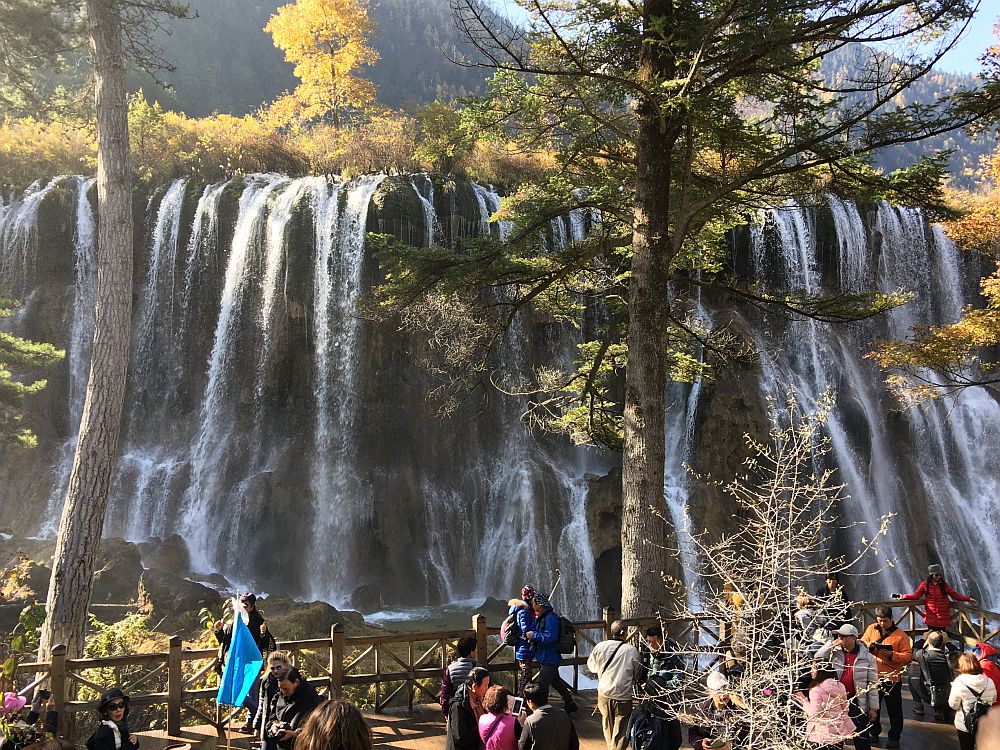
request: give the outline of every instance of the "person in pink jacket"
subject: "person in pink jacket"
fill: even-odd
[[[846,689],[837,677],[832,665],[816,665],[812,671],[812,679],[807,696],[801,692],[795,694],[795,698],[799,701],[807,715],[807,740],[821,750],[841,750],[845,740],[850,738],[856,733],[855,725],[849,715],[849,699]]]
[[[508,691],[502,686],[496,685],[490,687],[483,699],[483,707],[486,712],[480,717],[478,727],[480,737],[486,750],[517,750],[521,730],[520,717],[515,717],[508,712]]]

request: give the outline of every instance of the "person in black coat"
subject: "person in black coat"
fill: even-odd
[[[841,577],[838,572],[832,571],[826,574],[825,585],[816,591],[815,598],[818,609],[818,613],[815,619],[816,623],[830,631],[835,630],[845,624],[853,623],[852,610],[852,600],[841,582]]]
[[[240,601],[246,609],[248,616],[247,626],[262,655],[277,648],[276,642],[260,612],[256,607],[256,597],[253,593],[247,592],[240,596]],[[214,636],[220,645],[220,654],[215,670],[221,675],[232,642],[233,632],[233,622],[224,625],[221,619],[213,625]],[[246,725],[241,728],[243,732],[254,733],[254,720],[259,711],[258,696],[260,689],[259,677],[252,685],[244,701],[244,707],[248,709]]]
[[[274,719],[265,730],[265,750],[290,750],[293,746],[299,730],[310,713],[324,700],[295,667],[283,667],[274,674],[277,680],[278,691],[273,703],[273,712]]]
[[[265,731],[275,718],[272,712],[276,698],[279,693],[277,674],[282,668],[291,666],[288,653],[283,651],[274,651],[268,657],[268,670],[265,677],[261,679],[258,697],[258,709],[251,721],[253,731],[261,741],[266,740]]]
[[[101,723],[85,744],[88,750],[139,750],[139,737],[130,730],[127,719],[129,711],[129,699],[120,688],[114,688],[103,693],[97,709],[101,719]]]
[[[475,667],[470,671],[464,684],[457,690],[448,707],[448,720],[445,750],[481,750],[482,746],[478,723],[480,717],[484,712],[482,700],[490,686],[490,673],[485,667]]]

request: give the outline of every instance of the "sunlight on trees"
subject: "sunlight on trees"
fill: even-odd
[[[360,69],[375,62],[379,57],[367,42],[374,29],[363,0],[297,0],[279,8],[264,30],[272,34],[274,45],[285,52],[285,59],[295,65],[294,74],[302,81],[292,93],[280,98],[275,104],[276,116],[289,120],[294,115],[306,121],[328,117],[334,125],[340,126],[342,113],[346,110],[362,108],[375,100],[375,86],[357,75]]]

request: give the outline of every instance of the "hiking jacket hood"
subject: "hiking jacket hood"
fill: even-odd
[[[983,674],[989,678],[993,682],[999,697],[995,700],[994,705],[1000,705],[1000,662],[1000,655],[992,645],[985,643],[977,643],[976,646],[979,652],[978,660],[983,670]]]
[[[827,679],[818,685],[809,689],[807,699],[803,706],[807,716],[807,740],[821,746],[838,745],[853,735],[856,728],[849,716],[849,699],[844,685],[837,679]]]
[[[533,610],[527,603],[519,599],[510,599],[508,614],[516,614],[516,620],[520,634],[515,651],[515,657],[517,661],[529,661],[535,658],[534,649],[530,641],[525,638],[524,634],[533,630],[535,622]]]
[[[954,724],[958,731],[965,732],[965,713],[971,710],[977,699],[973,690],[981,694],[979,699],[991,704],[997,701],[997,691],[992,681],[984,675],[959,674],[952,684],[948,704],[955,711]]]

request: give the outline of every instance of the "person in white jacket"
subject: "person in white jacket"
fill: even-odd
[[[870,750],[871,745],[867,735],[868,728],[877,714],[879,703],[877,668],[876,660],[864,643],[858,639],[859,632],[853,625],[845,624],[833,632],[834,638],[819,649],[815,656],[816,662],[829,661],[850,698],[849,713],[858,733],[853,738],[855,750]]]
[[[628,626],[619,619],[611,624],[611,638],[597,644],[588,659],[587,666],[598,678],[598,707],[602,716],[602,725],[608,750],[625,750],[628,744],[627,727],[633,707],[633,696],[636,686],[644,681],[644,672],[639,652],[635,647],[626,642]]]
[[[958,675],[952,683],[949,699],[949,705],[955,712],[954,724],[958,733],[960,750],[973,750],[976,743],[976,736],[966,731],[966,717],[973,709],[978,699],[990,705],[998,699],[995,685],[983,672],[978,660],[971,654],[966,653],[959,656],[958,663]]]

